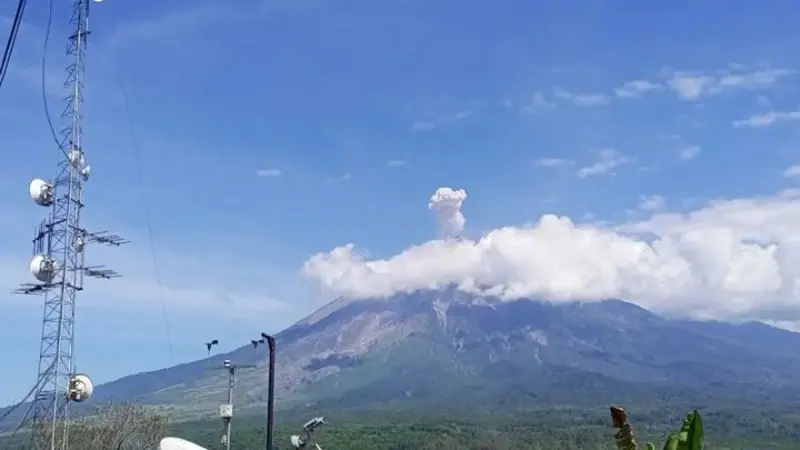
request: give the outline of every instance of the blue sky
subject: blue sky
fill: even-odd
[[[202,342],[217,337],[227,350],[242,345],[261,331],[277,331],[320,306],[327,297],[299,273],[309,255],[353,241],[377,256],[391,255],[435,235],[435,222],[424,202],[440,186],[466,187],[470,194],[464,208],[470,233],[534,221],[546,212],[619,223],[639,213],[643,197],[663,196],[672,211],[690,210],[697,199],[766,195],[793,186],[783,171],[800,161],[797,148],[800,74],[795,74],[800,34],[795,24],[800,5],[782,1],[767,8],[754,2],[671,1],[667,2],[422,1],[367,2],[318,0],[230,2],[110,0],[94,6],[87,70],[86,151],[94,172],[87,189],[86,223],[90,227],[117,231],[135,242],[123,249],[89,251],[90,259],[123,272],[124,280],[91,284],[79,300],[77,364],[99,381],[204,356]],[[6,157],[0,167],[3,287],[30,281],[26,273],[31,229],[43,214],[26,196],[30,178],[53,176],[58,153],[50,139],[41,104],[40,57],[47,12],[44,2],[30,3],[7,80],[0,91],[0,134]],[[0,331],[0,354],[21,368],[4,376],[0,402],[9,402],[34,381],[39,336],[41,299],[0,295],[7,324]],[[48,57],[47,92],[52,112],[59,113],[68,10],[59,1]],[[151,215],[174,351],[168,350],[145,218],[146,209]],[[129,124],[136,132],[145,184],[140,184]],[[0,32],[9,29],[8,16],[0,19]]]

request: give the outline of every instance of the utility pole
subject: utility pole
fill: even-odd
[[[233,413],[233,394],[235,383],[235,376],[238,369],[256,368],[254,364],[232,364],[230,360],[224,360],[222,368],[216,368],[228,371],[228,382],[227,403],[220,405],[220,416],[223,421],[223,431],[221,439],[222,450],[230,450],[231,434],[231,424]]]
[[[273,450],[274,401],[275,364],[276,343],[275,338],[271,335],[262,332],[260,342],[266,342],[268,346],[268,393],[267,406],[266,429],[265,436],[266,446],[266,450]]]

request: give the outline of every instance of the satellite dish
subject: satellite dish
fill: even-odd
[[[193,443],[186,440],[174,437],[166,437],[161,440],[159,446],[159,450],[207,450],[205,448]]]
[[[44,206],[51,206],[54,200],[53,186],[45,181],[40,179],[33,179],[29,186],[29,193],[31,198],[37,205]]]
[[[87,374],[76,374],[70,378],[69,383],[69,393],[68,391],[69,400],[74,401],[79,403],[87,400],[92,396],[94,388],[93,387],[93,383]]]
[[[38,280],[45,283],[49,283],[53,281],[59,268],[59,264],[53,260],[44,255],[35,255],[31,261],[29,269],[32,275]]]

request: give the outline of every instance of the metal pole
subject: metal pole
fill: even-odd
[[[235,380],[235,373],[237,369],[248,368],[253,368],[256,366],[247,364],[243,365],[232,364],[228,359],[223,362],[223,369],[227,370],[228,376],[228,384],[227,403],[220,405],[220,415],[223,420],[223,424],[224,426],[221,438],[222,450],[230,450],[231,446],[233,404]]]
[[[229,369],[229,375],[228,398],[227,403],[232,406],[233,403],[233,394],[235,375],[235,366],[231,366]],[[231,427],[232,417],[226,420],[225,428],[226,438],[226,450],[230,450],[231,440]]]
[[[269,351],[268,382],[267,423],[266,434],[266,450],[273,450],[273,436],[274,414],[274,396],[275,362],[275,353],[276,349],[274,337],[268,335],[264,336],[267,342]]]

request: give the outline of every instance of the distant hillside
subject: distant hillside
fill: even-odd
[[[603,405],[614,402],[636,403],[673,402],[678,396],[689,402],[733,402],[777,405],[796,404],[800,399],[800,353],[800,335],[758,323],[738,325],[720,322],[672,321],[620,300],[555,305],[526,299],[504,302],[449,290],[397,295],[391,298],[352,302],[337,300],[279,334],[277,388],[281,408],[308,406],[356,409],[383,407],[457,409],[468,407],[509,411],[534,405]],[[95,400],[120,399],[175,406],[186,415],[207,414],[225,397],[224,373],[207,370],[208,362],[203,360],[162,370],[133,375],[97,387]],[[266,394],[266,348],[258,348],[258,369],[240,373],[236,400],[239,405],[262,405]],[[220,364],[223,359],[252,362],[252,349],[248,346],[212,358],[211,364]]]

